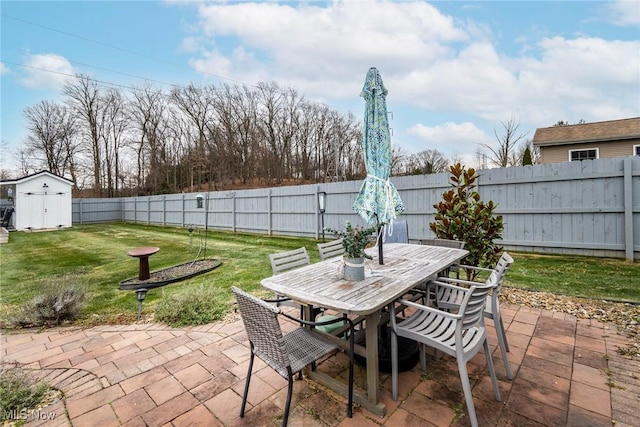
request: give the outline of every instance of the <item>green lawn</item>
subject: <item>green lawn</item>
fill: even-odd
[[[118,283],[137,274],[138,260],[125,255],[129,249],[142,246],[159,246],[161,250],[150,258],[151,270],[156,270],[192,260],[196,257],[200,240],[196,231],[191,244],[188,231],[184,229],[119,223],[75,226],[65,230],[34,233],[12,232],[8,244],[0,245],[0,321],[3,321],[23,303],[40,294],[46,288],[61,283],[81,285],[89,297],[79,320],[81,324],[132,322],[137,315],[137,300],[133,291],[119,291]],[[595,298],[640,301],[640,263],[629,263],[619,260],[583,257],[513,253],[515,263],[507,275],[507,285],[522,288]],[[319,260],[315,239],[290,238],[208,231],[207,256],[222,259],[222,265],[210,273],[149,291],[144,304],[144,312],[151,312],[161,299],[197,288],[213,289],[219,302],[230,308],[233,300],[229,287],[235,285],[250,291],[259,291],[261,279],[272,274],[267,254],[306,246],[313,263]]]

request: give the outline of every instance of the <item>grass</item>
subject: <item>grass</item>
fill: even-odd
[[[633,263],[617,259],[562,255],[546,255],[526,253],[515,253],[513,266],[506,275],[506,285],[522,289],[551,292],[551,293],[598,299],[640,302],[640,265],[637,261]]]
[[[81,324],[123,323],[135,320],[137,313],[137,300],[134,291],[122,291],[118,289],[119,282],[137,275],[138,260],[125,255],[130,249],[142,246],[156,246],[162,249],[150,258],[151,271],[196,259],[199,241],[196,231],[191,246],[187,229],[125,224],[109,224],[76,226],[65,230],[35,233],[17,232],[11,233],[9,243],[0,246],[0,320],[4,320],[21,305],[42,293],[49,283],[64,279],[70,285],[82,285],[86,294],[86,303],[77,321]],[[176,298],[192,289],[203,287],[211,289],[219,295],[218,301],[229,309],[233,301],[229,286],[236,285],[250,291],[260,290],[260,279],[272,274],[267,254],[306,246],[313,261],[319,260],[314,239],[281,238],[209,231],[206,256],[221,259],[222,265],[210,273],[149,291],[144,302],[144,313],[153,312],[157,304],[164,298]],[[74,283],[70,282],[69,277],[73,277]]]
[[[134,291],[122,291],[118,289],[119,282],[137,275],[138,260],[125,255],[130,249],[142,246],[159,246],[161,250],[150,258],[151,271],[193,260],[196,256],[199,244],[198,234],[194,233],[192,245],[187,229],[115,223],[77,226],[65,230],[35,233],[17,232],[11,233],[9,243],[0,246],[0,325],[22,305],[42,293],[52,283],[64,280],[85,289],[86,303],[75,323],[87,325],[109,323],[129,323],[137,318],[137,300]],[[319,260],[316,240],[307,238],[292,238],[209,231],[207,242],[207,256],[222,259],[222,265],[209,273],[149,291],[144,302],[144,315],[168,308],[157,305],[162,302],[170,307],[177,305],[173,301],[194,304],[193,309],[179,315],[173,322],[177,324],[208,322],[223,315],[231,308],[233,301],[230,286],[235,285],[251,292],[260,291],[260,279],[272,274],[267,254],[306,246],[313,263]],[[515,263],[507,275],[507,285],[525,289],[546,291],[590,298],[640,301],[640,263],[628,263],[622,260],[558,255],[546,255],[514,253]],[[216,307],[207,313],[206,307],[195,302],[208,301]],[[164,313],[169,319],[174,313]]]
[[[23,370],[15,368],[3,368],[0,372],[0,421],[16,421],[26,419],[29,410],[36,408],[45,398],[50,388],[46,383],[33,381]]]

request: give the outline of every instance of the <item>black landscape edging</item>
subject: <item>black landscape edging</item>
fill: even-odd
[[[136,276],[122,281],[121,281],[118,289],[123,290],[152,289],[180,281],[189,279],[196,276],[209,272],[220,266],[223,263],[219,260],[215,259],[215,263],[212,267],[208,267],[186,275],[174,277],[169,279],[154,281],[150,279],[145,281],[139,281]],[[152,278],[154,273],[165,271],[170,269],[190,264],[194,261],[190,261],[185,263],[159,270],[151,272]]]

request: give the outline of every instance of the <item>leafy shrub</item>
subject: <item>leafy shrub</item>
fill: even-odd
[[[378,226],[372,226],[367,228],[359,227],[353,227],[349,221],[346,221],[344,231],[327,228],[325,230],[332,233],[337,237],[343,238],[343,245],[345,252],[345,256],[352,258],[358,258],[362,257],[372,259],[372,257],[364,252],[365,249],[370,242],[370,237],[378,232]]]
[[[430,228],[438,238],[453,240],[466,241],[465,249],[469,250],[469,255],[463,260],[464,264],[476,266],[493,268],[501,255],[503,248],[495,243],[495,240],[502,240],[503,222],[502,215],[495,216],[494,212],[497,207],[492,201],[483,202],[475,188],[478,176],[473,168],[467,170],[459,163],[449,167],[451,185],[454,187],[443,194],[443,200],[433,206],[436,208],[435,221],[430,224]],[[477,274],[476,270],[467,270],[467,279],[473,279]]]
[[[84,290],[80,286],[66,284],[64,279],[59,280],[53,279],[58,283],[50,286],[43,285],[44,293],[27,302],[9,322],[15,326],[21,327],[36,326],[57,326],[66,321],[74,320],[79,313],[86,298]]]
[[[220,290],[214,287],[202,285],[177,294],[169,295],[163,292],[162,300],[156,305],[154,316],[155,320],[160,321],[172,326],[181,326],[205,324],[220,320],[227,313],[229,306],[228,298],[222,296]]]
[[[36,382],[24,372],[16,368],[3,368],[0,372],[0,421],[10,420],[14,420],[25,414],[25,411],[36,408],[40,403],[44,401],[46,394],[50,389],[49,385],[43,382]]]

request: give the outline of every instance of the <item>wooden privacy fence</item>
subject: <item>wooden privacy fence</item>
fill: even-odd
[[[632,259],[640,259],[640,157],[631,157],[481,170],[478,190],[483,200],[492,200],[498,205],[497,213],[503,216],[505,227],[502,244],[509,250],[572,254]],[[198,207],[197,193],[106,199],[73,199],[73,224],[120,221],[168,226],[204,228],[273,235],[303,236],[319,238],[322,234],[321,225],[323,218],[325,227],[342,228],[347,219],[355,225],[365,225],[364,221],[352,211],[352,205],[363,181],[344,182],[233,191],[202,192],[202,207]],[[398,189],[406,208],[402,216],[408,223],[410,240],[414,241],[434,237],[428,227],[434,216],[433,205],[441,200],[443,192],[450,188],[448,173],[416,176],[393,177],[392,181]],[[318,207],[318,192],[326,192],[326,210],[322,219]]]

